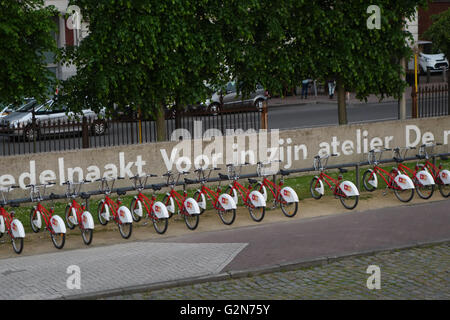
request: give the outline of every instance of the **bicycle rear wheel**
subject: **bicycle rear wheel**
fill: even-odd
[[[411,201],[414,195],[414,188],[412,189],[401,189],[399,185],[397,184],[393,178],[390,181],[391,187],[394,191],[394,193],[398,199],[402,202],[407,202]],[[394,170],[390,170],[390,175],[391,177],[395,177]]]
[[[448,198],[450,195],[450,185],[448,184],[441,184],[443,183],[439,184],[439,190],[442,196],[446,198]]]
[[[57,249],[61,249],[64,247],[65,241],[65,233],[53,233],[51,230],[50,232],[51,238],[54,245]]]
[[[124,239],[128,239],[131,236],[132,232],[132,223],[118,223],[119,231],[121,235]]]
[[[289,203],[284,200],[281,195],[279,195],[279,199],[278,201],[280,204],[281,209],[283,213],[286,217],[294,217],[296,214],[298,210],[298,202],[293,202]]]
[[[166,231],[168,227],[168,218],[164,218],[154,219],[152,218],[154,228],[156,232],[160,234],[164,234]]]
[[[11,239],[13,250],[16,252],[14,253],[20,254],[22,252],[23,248],[23,243],[24,239],[22,238],[16,238],[12,237]]]
[[[81,232],[81,234],[83,241],[86,245],[90,245],[92,241],[93,237],[93,229],[82,229]]]
[[[190,230],[195,230],[197,227],[199,223],[199,215],[197,214],[191,215],[186,212],[183,213],[186,225]]]
[[[231,225],[235,221],[236,213],[236,209],[230,209],[228,210],[220,209],[219,208],[218,213],[222,221],[225,225]]]
[[[359,201],[359,196],[351,196],[339,195],[339,198],[342,204],[346,209],[353,210],[357,205]]]
[[[263,220],[265,213],[265,207],[254,207],[248,206],[248,208],[251,218],[256,222],[260,222]]]

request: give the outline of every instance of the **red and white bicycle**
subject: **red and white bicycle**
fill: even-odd
[[[144,176],[135,175],[137,176],[129,178],[133,180],[134,189],[138,191],[138,195],[134,196],[130,204],[130,210],[134,221],[139,222],[144,216],[152,221],[154,228],[158,234],[163,234],[167,231],[169,215],[167,208],[162,202],[156,201],[156,197],[154,193],[150,199],[142,193],[147,183],[148,177],[156,177],[158,175],[148,174]],[[151,188],[156,192],[162,188],[152,184]]]
[[[66,227],[62,218],[57,215],[53,215],[54,211],[53,206],[49,209],[45,208],[41,203],[47,186],[55,185],[54,181],[46,184],[33,185],[35,184],[26,185],[30,190],[30,197],[32,202],[37,202],[37,205],[32,208],[30,214],[30,223],[32,230],[36,233],[40,231],[42,226],[42,220],[44,220],[45,227],[43,228],[47,229],[50,234],[52,242],[57,249],[62,249],[65,243]],[[49,199],[53,200],[55,195],[51,194]],[[43,188],[43,192],[41,194],[40,189]]]
[[[182,195],[175,190],[175,187],[178,183],[181,175],[186,175],[190,172],[179,172],[175,174],[169,171],[165,174],[163,174],[167,179],[166,185],[171,189],[165,196],[162,201],[166,206],[169,212],[170,217],[176,212],[175,202],[178,209],[178,214],[184,217],[185,222],[187,227],[191,230],[195,230],[197,227],[199,222],[200,208],[197,202],[192,198],[187,197],[186,183],[183,184],[184,189]]]
[[[209,179],[212,171],[220,170],[220,168],[213,168],[209,169],[209,173],[205,176],[205,170],[201,168],[195,170],[198,176],[198,180],[201,186],[194,194],[194,198],[199,205],[202,214],[206,210],[207,204],[206,199],[210,200],[213,207],[217,212],[221,219],[223,223],[227,225],[231,225],[234,221],[236,216],[236,211],[237,207],[235,202],[231,196],[227,194],[221,194],[218,192],[212,190],[205,185]],[[196,181],[185,179],[185,183],[196,183]]]
[[[11,186],[9,187],[0,187],[0,192],[2,196],[2,201],[0,204],[0,239],[6,233],[9,235],[13,249],[15,253],[20,254],[23,249],[23,243],[25,236],[25,231],[21,221],[15,218],[15,211],[8,211],[4,208],[8,203],[7,196],[6,198],[5,193],[8,194],[12,190],[20,187],[16,186]],[[19,207],[19,204],[11,203],[10,206],[13,207]]]
[[[314,157],[314,168],[319,172],[319,176],[315,176],[310,183],[310,192],[314,199],[320,199],[325,194],[324,181],[332,191],[335,197],[340,199],[341,202],[344,207],[350,210],[354,209],[358,203],[360,194],[356,186],[350,181],[343,180],[342,174],[347,172],[347,169],[339,168],[340,173],[337,180],[324,173],[326,169],[329,158],[337,156],[336,154],[327,155],[322,156],[318,155]],[[324,165],[321,160],[326,160]]]
[[[105,198],[99,202],[97,211],[100,224],[105,225],[112,219],[118,226],[119,231],[121,235],[124,239],[128,239],[132,233],[132,225],[133,219],[130,210],[126,206],[122,205],[120,196],[127,194],[123,191],[116,191],[119,197],[116,202],[112,199],[110,197],[116,179],[113,178],[102,178],[95,181],[101,181],[100,191],[105,195]],[[123,179],[122,177],[118,177],[117,179]],[[109,182],[112,182],[110,187]]]
[[[244,205],[248,208],[250,216],[254,221],[259,222],[263,220],[265,213],[266,206],[266,202],[264,196],[257,190],[252,190],[252,186],[250,184],[247,188],[238,182],[240,178],[242,167],[250,164],[246,163],[235,166],[234,164],[227,164],[227,176],[219,173],[219,177],[223,180],[230,180],[231,182],[225,191],[225,193],[231,195],[237,206],[239,200],[238,193],[242,200]],[[219,185],[217,192],[221,192]],[[237,166],[240,170],[235,170]]]
[[[297,193],[290,187],[283,187],[284,183],[284,177],[290,173],[278,169],[274,172],[269,172],[267,166],[272,164],[282,162],[279,160],[265,163],[259,162],[257,164],[257,172],[258,176],[263,178],[261,182],[254,179],[249,179],[249,182],[254,185],[254,189],[262,193],[267,203],[268,200],[273,203],[272,209],[275,209],[277,205],[280,205],[283,214],[288,217],[294,217],[298,210],[299,199]],[[276,176],[278,173],[282,174],[278,184],[268,179],[268,176],[272,175]],[[266,192],[268,188],[269,192]]]
[[[94,221],[92,215],[88,210],[88,203],[90,195],[84,192],[80,194],[81,186],[89,181],[86,180],[76,183],[68,181],[62,184],[67,186],[66,197],[73,200],[67,204],[65,211],[65,217],[66,223],[68,228],[72,230],[77,226],[80,228],[81,234],[83,242],[87,245],[91,244],[93,236],[94,225]],[[75,198],[81,197],[84,201],[81,205]]]

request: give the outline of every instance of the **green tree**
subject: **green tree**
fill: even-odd
[[[210,15],[211,10],[209,1],[196,2],[187,0],[159,1],[103,0],[99,1],[87,0],[74,0],[70,3],[80,7],[83,18],[89,23],[89,35],[81,43],[79,47],[69,48],[62,53],[62,61],[75,63],[78,73],[63,84],[64,100],[76,111],[88,106],[97,112],[104,106],[110,111],[115,104],[119,109],[129,105],[157,118],[158,140],[165,140],[164,106],[172,104],[186,105],[205,99],[211,93],[202,81],[208,82],[222,69],[215,39],[218,31],[214,26]]]
[[[34,97],[40,101],[45,99],[50,90],[54,90],[55,79],[54,74],[46,68],[44,52],[56,52],[56,42],[51,34],[57,30],[53,18],[58,14],[53,7],[44,7],[44,0],[13,1],[9,0],[0,0],[0,103],[18,103],[25,97]]]
[[[336,80],[337,84],[339,124],[347,124],[347,117],[345,95],[345,91],[356,92],[358,99],[366,99],[369,94],[375,94],[382,98],[386,96],[393,96],[398,98],[405,88],[407,84],[399,78],[403,71],[398,61],[403,57],[409,57],[412,53],[406,41],[412,35],[404,30],[405,20],[414,16],[416,6],[426,1],[414,0],[401,0],[397,1],[383,0],[372,0],[369,5],[376,5],[380,8],[381,29],[368,29],[367,20],[371,17],[367,11],[369,4],[365,1],[325,0],[327,1],[309,1],[308,10],[301,12],[303,1],[298,1],[291,13],[291,30],[294,41],[295,51],[299,53],[298,65],[295,69],[299,71],[299,77],[303,75],[325,80],[332,78]],[[304,17],[300,20],[297,19],[302,13]],[[304,19],[310,19],[306,25]]]
[[[433,46],[437,49],[444,53],[449,60],[450,58],[450,8],[448,10],[440,14],[432,16],[433,23],[427,31],[423,35],[424,38],[429,40],[433,42]],[[447,72],[448,92],[448,109],[450,113],[450,71]]]

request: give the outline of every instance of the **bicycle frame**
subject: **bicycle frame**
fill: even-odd
[[[185,189],[185,184],[183,185],[184,189],[182,195],[175,190],[175,186],[178,182],[182,174],[187,174],[187,172],[178,172],[176,181],[174,178],[174,174],[169,171],[169,172],[162,176],[167,176],[167,180],[166,184],[170,187],[170,191],[167,193],[168,199],[171,203],[170,204],[164,203],[169,211],[173,213],[175,212],[175,209],[173,201],[175,201],[180,213],[186,216],[195,215],[200,214],[200,209],[198,203],[193,199],[187,197],[187,193]]]
[[[329,176],[322,171],[321,171],[315,186],[313,187],[317,189],[317,184],[319,184],[319,181],[323,181],[327,184],[329,188],[333,190],[333,194],[337,196],[339,196],[346,197],[345,193],[341,192],[338,192],[342,189],[339,187],[341,180],[342,182],[342,178],[343,177],[339,176],[338,180],[335,179]]]
[[[106,205],[110,210],[111,208],[113,218],[118,224],[122,224],[122,222],[120,218],[119,220],[118,214],[118,210],[121,204],[122,204],[120,200],[119,200],[116,202],[110,198],[108,194],[105,194],[105,196],[104,200],[102,204],[102,212],[105,208]]]

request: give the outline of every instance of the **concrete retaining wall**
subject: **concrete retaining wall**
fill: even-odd
[[[23,189],[26,184],[53,180],[58,183],[64,182],[68,179],[77,181],[83,177],[92,180],[104,176],[127,176],[138,173],[152,173],[161,175],[169,169],[176,171],[178,164],[179,169],[190,170],[189,163],[196,161],[200,164],[204,164],[205,157],[209,163],[214,157],[218,166],[224,168],[224,164],[235,161],[244,154],[246,161],[255,162],[259,160],[266,161],[272,152],[267,152],[268,148],[284,161],[280,167],[287,169],[312,167],[313,157],[320,152],[338,153],[339,157],[330,159],[329,165],[334,164],[367,161],[367,151],[377,147],[416,146],[426,142],[434,141],[444,143],[436,152],[449,152],[450,130],[450,117],[440,117],[438,118],[414,119],[403,121],[393,121],[314,128],[245,135],[241,134],[203,141],[198,139],[179,142],[169,142],[58,152],[14,156],[0,157],[0,185],[20,184]],[[130,179],[120,181],[116,186],[131,186]],[[60,186],[54,186],[51,191],[57,193],[63,193],[65,189]],[[98,182],[85,187],[86,191],[98,189]],[[255,166],[248,166],[242,173],[256,172]],[[18,192],[13,195],[14,199],[27,194],[26,191]],[[149,183],[163,182],[163,178],[154,178]],[[383,158],[392,158],[392,153],[386,152]],[[273,170],[277,169],[274,165]]]

